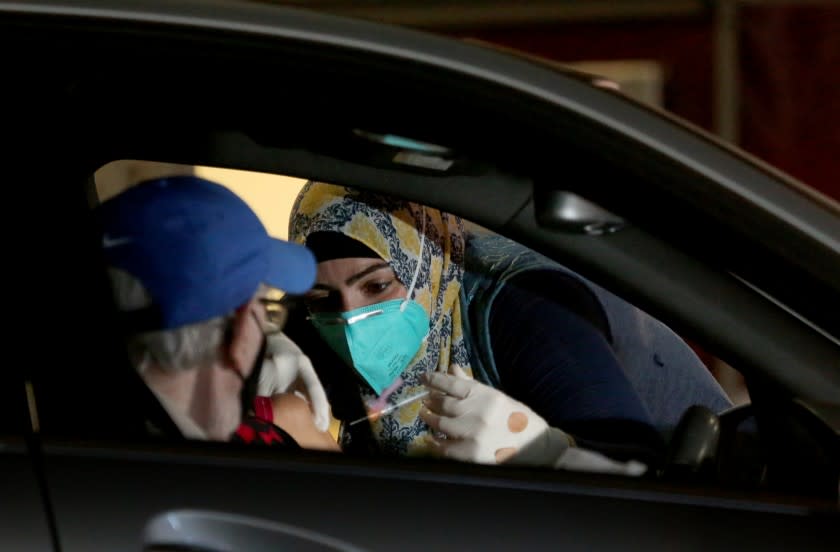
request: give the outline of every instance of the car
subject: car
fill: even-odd
[[[0,1],[0,43],[3,47],[4,165],[8,211],[6,258],[8,357],[2,376],[2,548],[6,550],[306,550],[685,549],[837,549],[840,501],[840,205],[790,177],[665,111],[641,104],[580,75],[483,46],[402,28],[258,2],[70,0]],[[697,470],[699,464],[674,462],[654,479],[429,460],[368,458],[312,451],[280,452],[199,442],[163,443],[144,437],[143,415],[150,397],[127,364],[92,223],[91,208],[102,200],[95,173],[120,159],[233,169],[337,183],[399,197],[442,209],[541,252],[633,303],[744,374],[751,401],[703,420],[720,429],[711,436],[691,423],[674,429],[675,450],[711,463],[711,470]]]

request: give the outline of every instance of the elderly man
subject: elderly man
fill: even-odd
[[[307,291],[315,279],[315,260],[307,248],[270,237],[256,215],[243,200],[224,186],[193,176],[176,176],[145,181],[102,203],[97,209],[102,232],[102,244],[132,363],[182,435],[192,439],[229,440],[236,433],[247,437],[249,431],[236,431],[252,407],[266,352],[267,335],[277,335],[282,327],[283,304],[276,299],[278,290],[293,295]],[[323,397],[322,386],[307,363],[285,362],[283,380],[304,389],[307,396]],[[312,416],[308,416],[309,430],[320,431],[327,415],[325,399],[314,404],[314,416],[320,428],[315,427]],[[275,432],[280,440],[295,441],[282,432]],[[271,351],[269,358],[278,359],[283,351]]]

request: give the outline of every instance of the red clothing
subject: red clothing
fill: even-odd
[[[254,413],[245,417],[232,438],[231,442],[290,448],[300,448],[296,441],[283,429],[273,424],[273,409],[269,398],[257,396],[254,401]]]

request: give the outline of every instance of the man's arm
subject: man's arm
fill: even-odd
[[[301,397],[292,393],[275,394],[271,398],[274,424],[289,433],[302,448],[341,452],[341,448],[328,431],[320,431],[315,425],[309,404]]]

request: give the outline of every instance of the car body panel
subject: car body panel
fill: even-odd
[[[56,447],[48,451],[51,460],[48,468],[64,551],[105,551],[130,545],[136,548],[144,527],[155,515],[173,510],[200,508],[281,522],[367,550],[454,550],[557,549],[624,549],[629,541],[639,549],[743,549],[784,550],[794,546],[812,550],[833,549],[833,544],[825,540],[837,520],[828,513],[815,515],[808,506],[711,493],[707,496],[681,497],[637,488],[607,477],[578,481],[549,473],[539,482],[532,476],[481,476],[462,471],[456,476],[427,468],[403,470],[348,461],[334,462],[316,455],[287,459],[283,457],[243,458],[152,452],[149,459],[144,453],[95,447],[81,454]],[[108,520],[93,541],[84,521],[91,519]]]
[[[0,531],[0,547],[4,550],[19,550],[44,551],[53,550],[52,534],[49,522],[49,510],[44,501],[43,486],[39,480],[38,472],[25,444],[22,439],[7,438],[0,441],[0,487],[3,491],[0,500],[0,516],[3,520]]]

